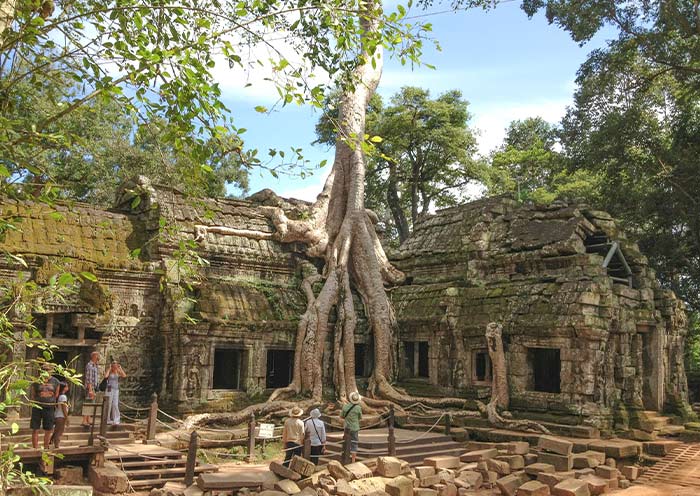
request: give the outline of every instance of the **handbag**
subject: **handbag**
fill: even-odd
[[[101,382],[99,384],[97,390],[101,392],[102,392],[106,391],[107,385],[107,378],[103,378]]]

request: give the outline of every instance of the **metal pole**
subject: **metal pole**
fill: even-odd
[[[389,415],[388,420],[388,451],[390,456],[396,456],[396,448],[394,426],[394,409],[393,405],[390,405]]]
[[[254,414],[251,414],[250,419],[248,425],[248,455],[247,459],[248,463],[252,463],[255,458],[255,429],[256,423]]]
[[[185,486],[189,487],[194,483],[195,469],[197,461],[198,439],[198,435],[196,431],[193,431],[190,438],[187,456],[186,468],[185,473],[184,482]]]

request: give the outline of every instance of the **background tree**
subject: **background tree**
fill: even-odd
[[[375,151],[368,157],[366,197],[367,206],[380,214],[384,218],[390,235],[395,232],[400,243],[407,239],[417,219],[434,208],[454,205],[463,197],[466,186],[484,177],[484,166],[474,158],[476,151],[476,139],[468,124],[469,119],[468,104],[458,90],[451,90],[431,100],[429,90],[413,87],[403,87],[385,107],[378,96],[372,99],[368,107],[367,127],[366,132],[374,143]],[[327,105],[330,109],[321,118],[317,126],[318,142],[330,143],[333,135],[332,108],[334,104],[332,98]]]

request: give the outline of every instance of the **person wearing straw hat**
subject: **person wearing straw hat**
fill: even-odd
[[[361,395],[356,391],[352,391],[348,397],[349,402],[342,406],[341,414],[345,424],[345,430],[350,439],[350,444],[351,462],[355,462],[359,444],[360,421],[362,417],[361,400]]]
[[[310,442],[310,460],[316,465],[318,465],[320,455],[324,453],[326,441],[326,432],[324,422],[320,419],[321,413],[318,408],[315,408],[310,411],[310,418],[306,420],[304,425],[306,433],[308,434]]]
[[[53,432],[55,420],[55,406],[59,391],[59,380],[52,376],[53,365],[49,363],[42,364],[41,382],[37,382],[33,384],[30,392],[30,398],[34,403],[31,414],[30,425],[32,432],[32,445],[34,449],[39,449],[39,429],[43,429],[44,433],[43,448],[48,450]]]
[[[304,428],[304,424],[300,418],[303,414],[303,411],[300,407],[296,406],[289,411],[289,417],[284,423],[282,435],[282,440],[285,451],[285,457],[283,465],[288,468],[293,455],[302,456],[304,437],[305,433]]]

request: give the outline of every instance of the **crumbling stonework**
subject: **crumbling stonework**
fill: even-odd
[[[642,411],[687,406],[683,350],[687,323],[682,303],[670,292],[661,289],[644,257],[607,214],[575,206],[535,207],[496,197],[437,212],[416,224],[414,235],[402,245],[392,260],[407,276],[406,283],[390,291],[398,321],[397,351],[400,379],[446,394],[488,400],[491,376],[484,332],[489,321],[502,324],[509,375],[510,407],[514,415],[573,424],[587,423],[603,428],[645,427]],[[155,187],[142,177],[124,185],[117,205],[110,211],[79,204],[58,205],[55,211],[44,205],[3,201],[2,214],[16,218],[19,231],[7,231],[0,248],[26,259],[28,269],[9,259],[0,261],[0,278],[28,278],[44,285],[57,271],[93,272],[99,282],[85,281],[67,302],[45,302],[35,319],[53,343],[81,370],[92,348],[121,361],[128,375],[121,390],[124,402],[144,405],[155,391],[163,404],[176,411],[231,409],[237,403],[284,382],[291,371],[297,320],[306,306],[300,278],[319,269],[300,246],[276,242],[272,223],[257,207],[276,200],[293,218],[300,204],[261,194],[247,200],[187,199],[173,189]],[[371,339],[362,318],[355,336],[359,376],[369,376],[372,364]]]
[[[416,225],[413,236],[402,245],[393,262],[405,273],[411,283],[391,291],[400,327],[400,341],[427,342],[429,351],[429,383],[442,387],[444,394],[468,395],[477,398],[488,397],[490,383],[477,377],[477,355],[486,349],[484,330],[490,321],[502,323],[509,373],[511,409],[515,415],[551,420],[553,413],[559,422],[576,423],[586,422],[604,428],[633,426],[641,410],[658,410],[688,400],[681,347],[688,327],[682,303],[669,291],[661,289],[643,254],[625,236],[611,217],[603,212],[560,204],[544,207],[520,205],[509,199],[494,198],[443,210]],[[602,265],[616,241],[625,261],[615,250],[608,268]],[[620,277],[626,263],[630,270],[629,278]]]

